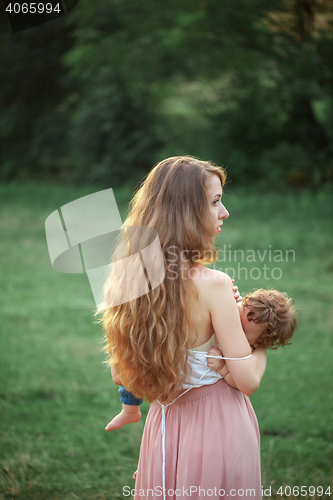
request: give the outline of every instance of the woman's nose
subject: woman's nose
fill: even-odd
[[[222,209],[219,215],[220,220],[221,219],[225,219],[229,217],[229,213],[225,207],[226,206],[222,205]]]

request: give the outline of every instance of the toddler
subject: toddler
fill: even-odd
[[[240,318],[243,329],[249,343],[253,349],[260,347],[273,349],[290,344],[290,340],[296,328],[296,322],[295,309],[287,295],[274,290],[268,290],[260,289],[248,295],[243,299],[239,296],[237,287],[234,287],[235,298],[239,309]],[[106,426],[105,430],[118,429],[127,424],[139,421],[141,417],[140,406],[142,399],[137,398],[122,386],[118,389],[121,396],[122,407],[122,411]],[[226,362],[222,359],[208,358],[206,363],[209,367],[218,371],[228,384],[235,388],[237,388],[228,369]],[[222,355],[221,351],[218,347],[214,347],[208,351],[208,355],[217,356]]]
[[[274,290],[270,290],[258,289],[258,290],[246,296],[242,301],[237,303],[239,310],[240,318],[243,329],[249,343],[253,349],[260,347],[268,348],[274,350],[281,346],[289,345],[292,336],[296,329],[296,320],[295,309],[287,295]],[[235,388],[237,388],[227,367],[227,363],[223,359],[208,358],[207,363],[208,366],[218,371],[228,384]],[[214,347],[208,351],[208,355],[216,356],[222,355],[221,351],[218,347]]]

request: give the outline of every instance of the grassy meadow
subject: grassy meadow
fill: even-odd
[[[137,464],[141,436],[148,404],[144,403],[142,421],[109,434],[103,428],[120,409],[118,393],[104,360],[101,326],[94,319],[94,301],[86,275],[58,273],[52,269],[46,243],[44,224],[48,215],[62,205],[103,188],[99,187],[81,188],[42,184],[0,185],[0,261],[1,265],[0,334],[0,499],[37,500],[111,500],[123,498],[123,486],[135,487],[132,476]],[[332,477],[333,457],[333,342],[332,338],[333,324],[333,197],[330,191],[264,192],[260,187],[238,188],[231,185],[225,188],[224,203],[231,214],[217,238],[219,257],[216,267],[233,275],[242,294],[261,287],[274,287],[294,298],[298,313],[298,327],[292,345],[268,354],[267,370],[259,389],[251,398],[259,423],[261,434],[262,482],[267,497],[330,498],[328,487],[333,491]],[[114,191],[123,218],[132,192],[126,188]]]

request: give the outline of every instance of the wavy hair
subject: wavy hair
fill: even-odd
[[[131,202],[128,216],[123,226],[149,226],[157,231],[162,249],[165,271],[165,278],[161,284],[144,295],[128,302],[104,309],[103,322],[110,362],[125,387],[134,394],[151,402],[157,400],[166,401],[170,395],[181,388],[183,382],[187,375],[187,362],[190,333],[193,329],[188,311],[190,301],[197,298],[197,292],[189,273],[191,263],[198,259],[202,262],[215,262],[217,255],[214,242],[216,230],[212,221],[206,189],[208,180],[211,174],[217,175],[223,187],[226,178],[224,170],[208,162],[185,156],[169,158],[157,164],[142,183]],[[105,305],[111,304],[112,290],[118,285],[116,276],[111,271],[104,288]],[[170,262],[171,248],[173,257]]]
[[[291,338],[297,327],[295,308],[290,297],[289,299],[287,294],[272,290],[259,289],[243,298],[242,304],[244,309],[248,309],[247,316],[248,320],[258,323],[267,323],[266,327],[257,340],[259,346],[274,350],[281,346],[289,345]]]

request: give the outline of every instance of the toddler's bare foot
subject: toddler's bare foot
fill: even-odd
[[[139,421],[141,417],[140,407],[134,406],[129,406],[128,408],[124,409],[109,422],[105,428],[105,431],[116,430],[122,427],[127,424],[134,423]]]
[[[137,472],[139,471],[136,470],[133,475],[133,479],[136,480],[137,476]]]

